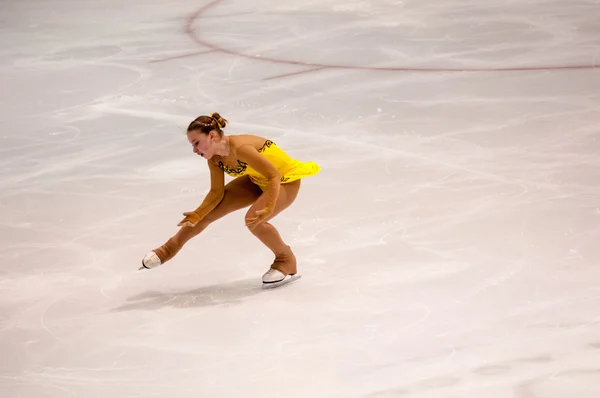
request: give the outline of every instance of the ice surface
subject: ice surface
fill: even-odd
[[[396,1],[286,0],[148,1],[5,0],[0,10],[0,259],[0,396],[9,398],[123,397],[524,398],[598,398],[600,393],[600,71],[600,0],[446,0]],[[228,132],[267,135],[297,158],[319,162],[323,172],[304,181],[298,201],[273,222],[298,255],[301,281],[274,291],[261,290],[261,275],[272,261],[271,254],[244,227],[243,212],[233,213],[193,240],[168,265],[138,273],[141,257],[176,232],[181,213],[197,207],[209,185],[205,160],[193,155],[183,131],[192,118],[217,110],[230,121]]]

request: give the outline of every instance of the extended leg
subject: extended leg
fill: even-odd
[[[148,268],[152,268],[168,261],[174,257],[189,240],[200,233],[205,229],[213,222],[232,212],[236,211],[249,206],[259,198],[262,192],[256,185],[251,182],[248,176],[243,176],[233,180],[226,185],[223,200],[210,213],[193,227],[181,227],[179,231],[162,245],[146,255],[142,263]]]

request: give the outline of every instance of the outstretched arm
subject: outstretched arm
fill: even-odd
[[[193,227],[217,206],[223,198],[224,194],[224,172],[216,165],[208,160],[208,167],[209,165],[211,187],[205,198],[199,207],[192,212],[183,212],[185,218],[179,222],[178,226],[186,226]]]

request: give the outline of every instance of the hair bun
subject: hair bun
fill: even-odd
[[[217,113],[216,112],[210,114],[211,118],[212,118],[216,121],[219,128],[225,128],[227,124],[227,120],[223,118]]]

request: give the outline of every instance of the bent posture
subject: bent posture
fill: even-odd
[[[183,213],[185,218],[179,222],[180,230],[161,246],[147,254],[142,261],[143,268],[154,268],[172,259],[181,249],[186,242],[203,231],[211,223],[232,212],[250,206],[245,217],[246,226],[254,235],[274,253],[275,258],[273,263],[262,278],[264,284],[278,283],[298,273],[295,255],[289,246],[285,243],[277,230],[269,221],[292,204],[298,195],[302,178],[316,175],[320,170],[319,165],[313,162],[304,162],[293,159],[272,141],[255,135],[225,135],[222,129],[226,127],[227,121],[217,113],[208,116],[201,116],[192,121],[187,130],[187,137],[195,153],[207,159],[210,175],[210,190],[201,204],[195,211]],[[225,186],[224,173],[236,178]]]

